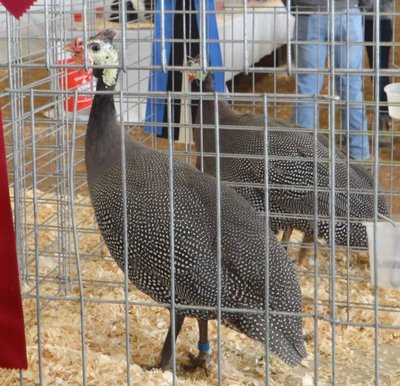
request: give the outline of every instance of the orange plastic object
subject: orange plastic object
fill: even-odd
[[[59,85],[62,90],[68,90],[89,91],[93,90],[92,73],[92,68],[87,71],[85,69],[69,68],[60,68]],[[77,100],[77,111],[80,111],[88,109],[91,107],[93,96],[78,95]],[[73,112],[74,108],[74,96],[69,96],[64,102],[64,106],[65,110],[69,112]],[[68,59],[59,61],[58,64],[75,64],[75,58],[70,58]]]

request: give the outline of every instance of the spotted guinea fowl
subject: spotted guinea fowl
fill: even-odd
[[[265,304],[266,282],[266,248],[264,223],[248,202],[232,189],[221,185],[221,258],[220,263],[221,285],[222,323],[260,342],[265,342],[268,335],[271,350],[289,365],[298,365],[306,355],[300,315],[286,314],[301,312],[301,290],[293,264],[272,233],[268,234],[269,302],[269,330],[266,332]],[[184,162],[173,159],[173,190],[174,280],[176,312],[176,338],[186,317],[198,318],[200,330],[200,357],[207,349],[207,320],[216,318],[218,286],[217,222],[216,218],[217,198],[216,180]],[[136,287],[160,303],[171,303],[171,240],[170,159],[168,155],[147,148],[124,134],[126,157],[127,260],[128,277]],[[122,270],[126,270],[124,254],[123,176],[122,172],[120,126],[116,119],[113,94],[103,92],[114,89],[118,76],[118,70],[110,67],[93,70],[97,80],[97,91],[104,91],[95,95],[86,132],[85,155],[90,195],[101,234],[113,257]],[[118,53],[113,43],[114,32],[105,30],[90,38],[87,44],[89,56],[96,66],[118,65]],[[161,369],[168,369],[172,364],[172,326],[170,326],[161,354]],[[233,309],[251,310],[253,313],[234,313]],[[197,310],[196,306],[209,307]]]
[[[293,125],[281,120],[268,118],[268,154],[269,212],[271,228],[276,232],[280,230],[289,230],[289,236],[293,227],[305,232],[305,241],[313,240],[314,232],[314,205],[316,204],[319,218],[317,236],[330,242],[330,194],[331,186],[330,175],[331,165],[328,139],[320,135],[315,145],[313,134],[293,129]],[[221,156],[220,171],[222,180],[239,183],[264,184],[265,179],[264,166],[264,130],[251,130],[251,127],[264,127],[265,119],[263,115],[237,113],[224,101],[218,102],[220,132],[219,139]],[[335,240],[337,244],[366,248],[368,243],[366,228],[361,222],[365,219],[374,219],[374,182],[367,170],[361,165],[352,165],[348,168],[346,155],[336,149],[335,160],[335,182],[336,196],[335,215],[337,221],[335,225]],[[215,153],[215,109],[214,100],[203,99],[202,104],[203,117],[199,107],[195,123],[206,125],[202,136],[199,129],[194,129],[194,140],[198,149],[207,152]],[[252,205],[258,211],[265,211],[265,198],[264,189],[258,187],[242,186],[236,188]],[[212,74],[204,75],[194,71],[190,75],[191,79],[202,80],[202,90],[206,92],[214,92]],[[215,176],[215,156],[206,156],[197,160],[197,167]],[[378,212],[386,216],[388,212],[386,201],[383,195],[378,195]],[[301,250],[300,263],[305,265],[305,250]],[[315,153],[317,158],[317,178],[315,178],[314,161]],[[314,187],[317,181],[318,195],[315,203]],[[347,222],[348,214],[350,218],[349,228]],[[232,154],[241,155],[233,158]],[[349,184],[349,196],[347,190]]]

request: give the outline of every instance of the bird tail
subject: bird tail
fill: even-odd
[[[264,315],[256,314],[235,314],[225,320],[226,324],[230,327],[246,335],[251,338],[264,343],[268,341],[269,347],[271,351],[282,359],[286,363],[292,366],[298,366],[307,355],[302,330],[301,318],[296,316],[278,315],[270,315],[268,330],[266,328],[266,320]]]

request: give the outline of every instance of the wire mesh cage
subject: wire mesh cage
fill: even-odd
[[[379,288],[367,253],[373,251],[378,265],[379,250],[352,242],[351,224],[372,223],[372,239],[378,246],[378,224],[382,221],[396,225],[400,214],[400,145],[398,121],[390,117],[379,93],[384,77],[395,83],[398,75],[398,16],[396,3],[380,11],[378,0],[373,8],[337,10],[333,1],[324,9],[291,9],[293,1],[285,5],[279,1],[162,1],[152,2],[40,0],[18,22],[0,6],[1,38],[0,84],[10,186],[13,199],[14,216],[27,341],[29,369],[21,372],[0,371],[0,384],[44,385],[49,384],[178,384],[275,385],[348,384],[397,384],[399,377],[400,303],[398,289]],[[84,42],[103,29],[116,30],[115,44],[119,53],[119,82],[113,93],[122,132],[145,146],[165,154],[170,163],[174,157],[206,172],[208,160],[212,160],[217,197],[212,216],[217,221],[214,250],[220,264],[225,254],[221,232],[225,224],[221,213],[226,185],[244,195],[259,190],[263,201],[260,213],[250,212],[266,225],[265,238],[273,223],[306,224],[309,239],[298,229],[285,239],[288,226],[282,226],[277,236],[294,263],[302,292],[302,320],[308,355],[298,367],[290,367],[270,352],[270,347],[223,325],[220,303],[214,308],[217,318],[209,322],[210,365],[207,371],[190,371],[184,366],[189,352],[197,352],[198,329],[195,319],[187,319],[176,343],[172,341],[172,370],[164,372],[157,368],[164,338],[179,301],[161,305],[139,290],[115,262],[98,228],[87,182],[85,155],[85,136],[96,85],[96,67],[85,45],[80,63],[63,48],[79,37]],[[326,55],[311,68],[299,62],[301,47],[309,43],[299,25],[310,13],[328,22],[328,37],[316,41],[318,55],[326,49]],[[364,26],[379,17],[392,22],[393,34],[385,42],[381,24],[373,22],[371,41],[349,42],[349,33],[340,39],[334,35],[357,13]],[[351,157],[351,135],[359,134],[351,124],[351,110],[362,110],[360,127],[371,154],[358,160]],[[273,195],[289,191],[289,203],[311,201],[307,210],[272,210]],[[351,68],[349,55],[352,44],[362,52],[371,47],[371,67],[365,55],[360,68]],[[214,74],[215,93],[197,79],[191,83],[192,70]],[[181,204],[174,197],[173,168],[167,169],[165,177],[171,183],[170,216],[174,230],[175,209]],[[321,89],[314,93],[301,92],[302,75],[314,75]],[[258,163],[260,179],[240,178],[237,173],[244,166]],[[352,217],[350,197],[358,197],[361,207],[373,206],[368,214]],[[305,165],[314,172],[310,183],[303,186],[301,167],[292,180],[294,166]],[[360,77],[362,101],[349,97],[352,77]],[[312,127],[306,128],[301,119],[301,107],[311,109]],[[241,123],[217,120],[233,110],[241,114]],[[229,133],[237,140],[240,151],[232,151],[223,144]],[[125,260],[128,256],[129,219],[124,214]],[[261,139],[256,148],[242,146],[249,134]],[[350,231],[338,242],[336,223],[344,224]],[[311,148],[294,138],[294,133],[307,134]],[[221,297],[224,284],[219,264],[217,286]],[[181,285],[169,271],[172,292]],[[390,50],[387,69],[379,55]],[[380,196],[387,204],[387,211],[379,214]],[[320,228],[328,231],[325,242],[318,241]],[[177,233],[171,232],[170,242],[180,247]],[[212,150],[208,149],[205,138],[213,133]],[[283,183],[272,178],[279,168]],[[338,183],[338,170],[344,172],[343,184]],[[341,14],[340,25],[335,24],[335,12]],[[127,180],[121,179],[122,191],[126,191]],[[266,241],[265,261],[271,252]],[[354,172],[362,185],[353,184]],[[129,200],[123,193],[126,213]],[[223,171],[234,170],[229,179]],[[347,209],[341,212],[336,209],[343,204]],[[325,170],[326,184],[320,181]],[[119,199],[110,195],[110,204]],[[123,160],[129,150],[122,150]],[[261,274],[254,268],[254,278]],[[298,255],[304,255],[300,265]]]

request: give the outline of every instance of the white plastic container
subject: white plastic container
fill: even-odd
[[[377,283],[378,287],[396,289],[400,289],[400,223],[394,223],[394,225],[387,222],[378,222],[376,228],[377,236],[377,254],[376,258],[377,262]],[[374,285],[374,222],[369,222],[365,223],[368,235],[369,255],[371,278],[372,285]]]
[[[392,83],[385,86],[384,89],[387,95],[388,105],[388,111],[390,116],[395,119],[400,119],[400,83]]]

